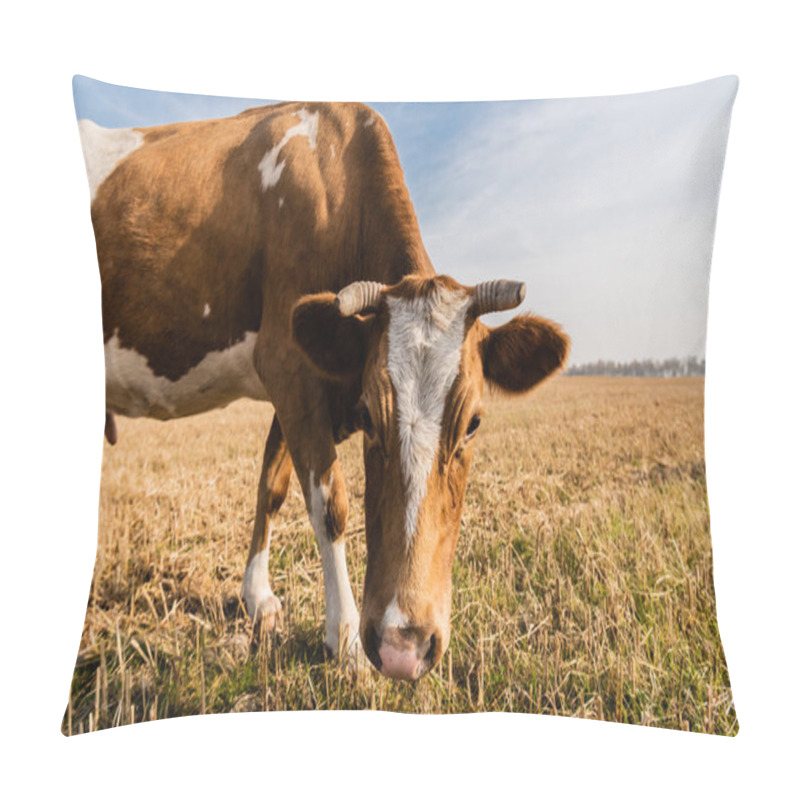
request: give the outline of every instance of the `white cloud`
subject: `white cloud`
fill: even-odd
[[[469,283],[500,275],[528,281],[528,307],[562,322],[574,339],[572,361],[704,354],[708,270],[729,114],[737,82],[729,77],[682,88],[629,96],[522,103],[485,104],[485,113],[451,149],[443,165],[415,191],[424,240],[437,269]]]
[[[691,86],[636,95],[587,99],[484,103],[377,104],[393,131],[428,249],[436,269],[470,284],[496,276],[522,279],[528,282],[527,307],[561,322],[573,338],[572,362],[704,354],[708,274],[720,177],[730,109],[737,85],[735,78],[722,78]],[[115,86],[79,77],[74,81],[77,113],[113,127],[230,115],[262,101],[154,92]]]

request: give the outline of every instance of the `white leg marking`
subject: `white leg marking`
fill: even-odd
[[[310,515],[321,555],[325,591],[326,613],[326,628],[325,643],[336,656],[340,651],[339,631],[347,629],[346,640],[343,644],[343,649],[350,655],[355,655],[359,647],[359,615],[352,592],[347,570],[344,535],[333,543],[328,535],[325,524],[325,513],[332,484],[315,484],[315,476],[312,470],[309,475],[310,491]]]
[[[122,129],[111,129],[102,127],[88,119],[83,119],[78,122],[79,132],[90,188],[92,202],[99,187],[120,161],[140,146],[144,140],[143,134],[130,128]]]
[[[313,151],[315,148],[319,117],[319,112],[309,113],[304,109],[300,109],[296,114],[300,120],[298,124],[288,129],[279,143],[265,154],[258,166],[261,176],[261,188],[265,191],[277,184],[285,166],[285,161],[278,163],[280,152],[290,139],[299,135],[308,136],[309,146]]]
[[[248,615],[255,621],[262,615],[266,616],[276,613],[280,610],[280,603],[272,592],[269,579],[269,549],[272,526],[268,521],[267,534],[267,539],[265,548],[251,559],[246,568],[244,575],[242,589],[242,595]]]
[[[408,544],[414,534],[420,509],[426,493],[427,482],[439,444],[445,400],[460,368],[465,318],[470,299],[464,292],[452,292],[439,288],[428,297],[411,299],[389,297],[388,358],[388,372],[396,393],[401,459],[407,494],[405,528]]]

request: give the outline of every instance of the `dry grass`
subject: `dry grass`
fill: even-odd
[[[455,567],[452,643],[440,667],[416,685],[397,684],[371,672],[353,683],[325,654],[322,572],[296,478],[276,524],[271,553],[271,585],[284,604],[285,621],[277,635],[256,642],[238,596],[248,547],[262,450],[272,413],[271,407],[243,401],[221,411],[172,423],[119,419],[119,445],[105,449],[96,568],[63,731],[73,733],[169,716],[247,710],[309,708],[367,708],[434,713],[503,710],[595,718],[732,735],[738,730],[716,621],[703,451],[703,380],[676,379],[558,378],[524,400],[489,398],[472,469]],[[349,558],[351,579],[359,598],[364,573],[363,474],[358,439],[339,448],[350,489]]]

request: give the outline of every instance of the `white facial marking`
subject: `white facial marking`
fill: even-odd
[[[343,536],[333,542],[328,535],[325,523],[325,516],[332,485],[332,477],[327,484],[315,483],[315,475],[313,469],[309,474],[310,493],[309,504],[309,514],[321,554],[325,592],[326,612],[326,628],[325,643],[336,656],[339,651],[339,631],[347,626],[347,640],[344,644],[346,650],[351,651],[359,646],[359,614],[354,600],[348,575]]]
[[[265,548],[251,559],[246,568],[243,579],[242,594],[246,609],[251,618],[254,618],[259,608],[266,603],[267,599],[273,595],[270,584],[268,567],[269,557],[269,547],[272,527],[270,522],[268,524]]]
[[[207,302],[204,306],[203,311],[203,318],[207,318],[209,317],[211,312],[210,306]]]
[[[330,146],[330,158],[333,159],[335,158],[336,154],[335,146],[332,143]]]
[[[121,347],[117,331],[105,345],[106,385],[106,402],[108,411],[132,417],[145,416],[166,419],[189,415],[224,406],[242,397],[268,401],[267,393],[254,367],[253,356],[257,334],[253,332],[246,332],[244,340],[223,351],[214,351],[207,354],[203,360],[176,381],[154,374],[146,358],[135,350]]]
[[[403,629],[408,627],[409,623],[409,618],[400,610],[396,595],[395,595],[386,610],[382,619],[379,632],[381,636],[388,628],[396,628]]]
[[[407,491],[405,529],[408,544],[415,532],[420,508],[426,493],[427,481],[438,449],[446,397],[459,371],[464,334],[464,324],[469,302],[468,294],[437,288],[430,297],[410,299],[389,297],[388,356],[388,372],[396,393],[401,461]]]
[[[300,120],[298,124],[288,129],[279,143],[265,154],[258,166],[261,173],[261,184],[264,191],[276,185],[280,178],[285,166],[285,161],[278,162],[280,152],[290,139],[299,135],[308,136],[309,146],[313,151],[316,147],[316,140],[319,117],[319,111],[312,114],[301,108],[296,114]]]
[[[87,172],[92,202],[99,187],[120,161],[140,146],[144,140],[143,134],[130,128],[120,129],[103,128],[87,118],[78,122],[79,133]]]

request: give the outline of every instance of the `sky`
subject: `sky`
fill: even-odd
[[[425,243],[436,270],[469,285],[496,277],[523,280],[528,286],[523,308],[559,322],[572,338],[571,364],[610,360],[704,356],[709,273],[720,183],[731,108],[738,84],[735,77],[724,77],[685,87],[631,95],[580,99],[444,103],[370,103],[385,119],[393,135]],[[120,87],[75,75],[73,86],[77,117],[109,127],[131,127],[227,116],[274,100],[181,94]],[[488,324],[498,324],[513,314],[487,316]]]

